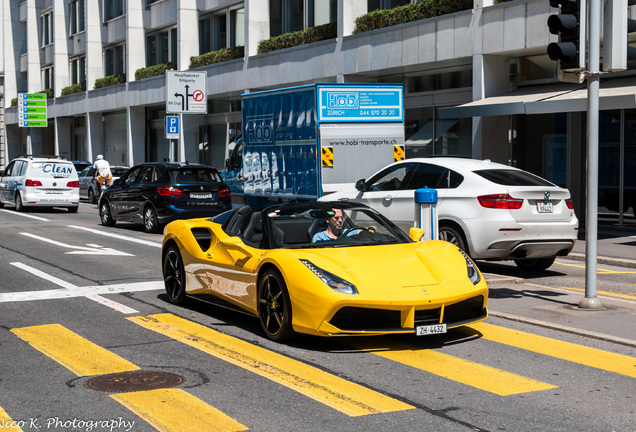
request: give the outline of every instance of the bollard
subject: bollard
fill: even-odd
[[[438,220],[437,209],[438,195],[437,190],[426,187],[415,190],[414,197],[415,205],[415,225],[425,231],[424,235],[421,240],[438,240]]]

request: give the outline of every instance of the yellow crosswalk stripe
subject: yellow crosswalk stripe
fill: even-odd
[[[248,430],[248,428],[238,422],[186,392],[180,389],[170,388],[110,395],[111,397],[132,411],[160,431],[197,432],[216,432],[231,432]]]
[[[415,409],[412,406],[293,359],[189,321],[171,314],[166,313],[147,316],[129,317],[129,320],[149,329],[184,343],[223,360],[269,379],[350,416],[358,416],[377,413]]]
[[[15,421],[0,407],[0,429],[8,429],[14,432],[24,432],[20,427],[21,422]]]
[[[589,347],[516,330],[509,329],[491,324],[480,323],[456,329],[467,334],[480,336],[484,339],[489,340],[560,359],[636,378],[636,358]]]
[[[64,366],[79,376],[87,376],[137,370],[140,368],[130,362],[82,337],[58,324],[45,325],[12,329],[11,332],[27,342],[35,348]]]
[[[464,384],[502,396],[559,388],[554,385],[474,362],[436,351],[412,345],[402,344],[389,340],[379,348],[376,340],[372,348],[361,343],[352,344],[357,348],[361,349],[390,360],[400,363]]]
[[[247,428],[213,407],[182,390],[176,389],[161,389],[157,390],[141,391],[128,394],[116,394],[110,396],[127,407],[163,432],[214,431],[230,432],[247,430]],[[79,376],[88,376],[138,370],[138,366],[78,335],[58,324],[51,324],[30,327],[11,329],[12,332],[35,348],[67,368]]]

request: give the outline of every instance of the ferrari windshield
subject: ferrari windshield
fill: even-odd
[[[410,243],[410,238],[401,230],[387,219],[370,208],[361,204],[308,202],[304,203],[290,204],[267,208],[262,214],[267,228],[270,248],[320,248],[385,244]]]

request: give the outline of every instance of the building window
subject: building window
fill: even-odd
[[[110,20],[120,16],[124,14],[124,0],[103,0],[104,10],[104,21]]]
[[[53,10],[49,10],[46,12],[42,13],[41,18],[42,40],[42,48],[53,43]]]
[[[157,32],[147,35],[146,40],[146,50],[147,62],[146,66],[152,66],[154,65],[177,61],[177,28],[173,28],[168,30]]]
[[[124,54],[125,46],[122,44],[118,45],[112,46],[105,48],[104,53],[104,69],[105,76],[117,75],[125,73],[125,63],[124,65],[125,58]]]
[[[200,54],[210,52],[229,47],[244,46],[244,29],[245,9],[239,5],[234,7],[227,8],[210,15],[203,17],[200,21],[199,32],[200,30]]]
[[[70,26],[71,34],[75,34],[81,32],[85,30],[85,0],[70,0]]]
[[[54,75],[53,73],[54,69],[52,65],[49,65],[42,67],[42,81],[43,89],[49,89],[54,90]]]
[[[391,9],[395,7],[417,2],[417,0],[368,0],[368,10],[369,12],[380,9]]]
[[[70,64],[71,68],[71,84],[78,84],[86,82],[86,57],[78,57],[71,60]]]
[[[282,34],[301,30],[336,21],[337,13],[337,0],[270,0],[270,36],[277,36]]]

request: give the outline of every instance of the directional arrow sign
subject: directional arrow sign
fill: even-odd
[[[64,253],[67,254],[97,255],[106,256],[135,256],[128,253],[115,250],[110,248],[106,248],[99,245],[91,244],[87,244],[88,247],[79,246],[75,246],[53,240],[42,237],[29,233],[20,233],[23,235],[68,249],[75,249],[72,251]]]
[[[166,79],[166,112],[175,114],[179,113],[186,114],[207,114],[207,97],[206,86],[207,72],[190,72],[168,71],[165,73]]]

